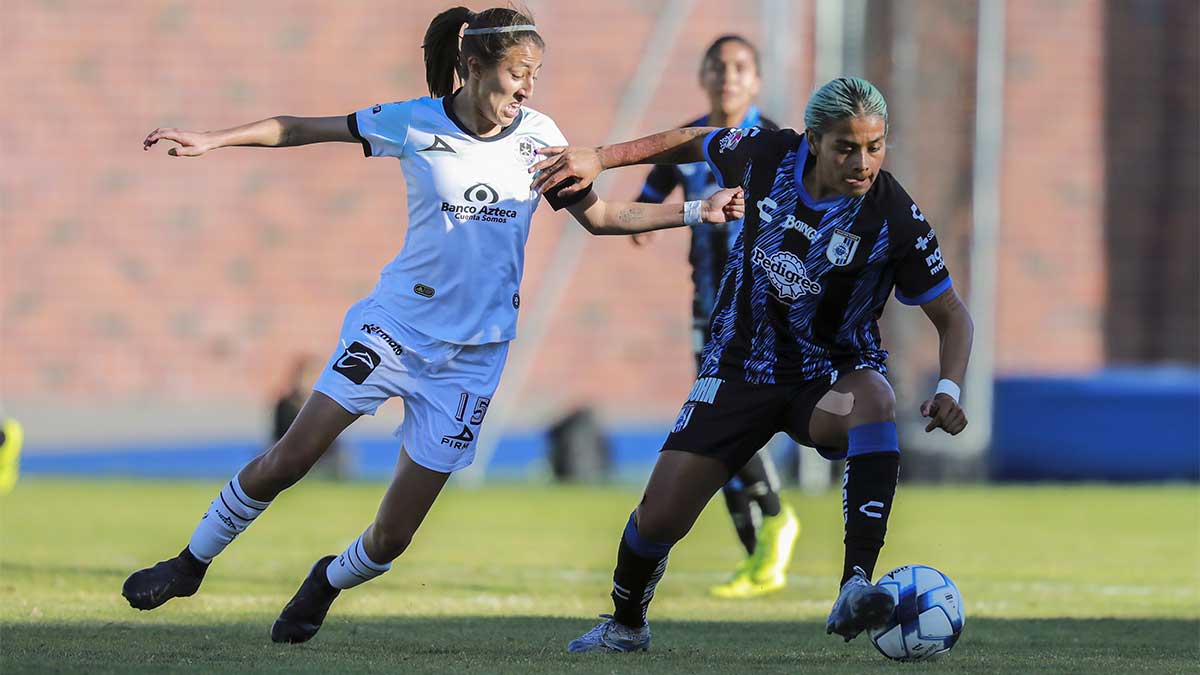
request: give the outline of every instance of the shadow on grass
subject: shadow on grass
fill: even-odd
[[[319,636],[305,645],[275,645],[268,638],[269,624],[242,621],[205,624],[170,623],[145,615],[124,622],[8,622],[0,624],[0,672],[19,672],[389,672],[562,673],[611,672],[682,673],[755,672],[855,673],[900,667],[878,655],[864,636],[848,644],[825,634],[821,623],[653,621],[654,643],[649,653],[620,655],[566,655],[565,643],[594,624],[594,620],[550,617],[406,617],[386,618],[330,617]],[[1200,621],[1159,619],[1087,619],[1000,620],[968,618],[966,632],[953,653],[924,666],[942,672],[1193,672],[1200,657]]]

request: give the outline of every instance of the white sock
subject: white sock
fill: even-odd
[[[270,502],[257,501],[248,497],[235,476],[220,492],[198,524],[190,540],[188,548],[193,555],[201,561],[207,563],[220,554],[231,541],[244,530],[269,506]]]
[[[327,579],[332,586],[341,589],[346,589],[354,587],[381,575],[390,569],[392,563],[382,564],[376,563],[368,557],[362,542],[363,536],[361,535],[348,546],[346,550],[327,566],[326,573]]]

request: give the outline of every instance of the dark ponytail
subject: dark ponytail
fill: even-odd
[[[444,11],[435,17],[426,32],[423,45],[427,84],[432,97],[443,97],[455,91],[455,75],[462,83],[468,79],[467,57],[476,56],[484,65],[493,65],[500,62],[509,48],[527,40],[542,50],[546,46],[536,31],[519,31],[469,36],[462,38],[460,51],[459,35],[465,24],[470,28],[490,28],[534,24],[529,10],[520,11],[508,8],[491,8],[476,14],[461,6]]]
[[[458,6],[442,12],[435,17],[426,32],[423,44],[427,83],[431,96],[438,97],[446,96],[454,91],[456,72],[462,80],[466,79],[464,70],[459,63],[459,34],[464,24],[468,23],[472,13],[469,8]]]

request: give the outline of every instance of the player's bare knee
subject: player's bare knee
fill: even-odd
[[[848,417],[849,427],[870,423],[894,421],[896,405],[895,396],[891,387],[883,377],[876,373],[877,377],[857,384],[854,390],[854,407]]]
[[[895,421],[895,400],[889,389],[886,394],[878,393],[872,396],[866,396],[856,399],[856,409],[851,417],[852,426],[869,423]]]

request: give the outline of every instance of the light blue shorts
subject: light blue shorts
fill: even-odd
[[[404,399],[404,421],[396,432],[409,456],[418,464],[435,471],[452,472],[466,467],[473,461],[481,427],[504,366],[509,342],[474,345],[450,344],[413,331],[384,312],[370,296],[352,306],[345,317],[339,345],[313,387],[352,413],[373,415],[380,405],[394,396]]]

